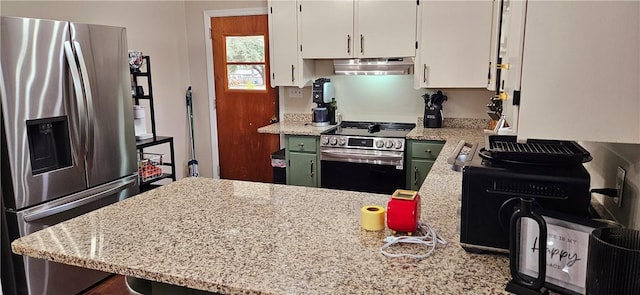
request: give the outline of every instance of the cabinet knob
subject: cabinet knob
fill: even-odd
[[[310,162],[310,177],[313,178],[314,176],[314,162],[312,159]]]
[[[428,153],[432,153],[432,150],[430,149],[428,149],[424,152]]]
[[[508,70],[510,69],[510,64],[506,63],[508,64],[499,64],[497,65],[499,69],[503,69]]]
[[[350,47],[351,39],[350,35],[347,35],[347,53],[350,54]]]
[[[414,167],[414,186],[417,186],[418,178],[418,168],[416,167]]]
[[[361,33],[360,38],[360,51],[362,55],[364,52],[364,37]]]
[[[298,143],[298,146],[302,148],[304,147],[304,143]]]

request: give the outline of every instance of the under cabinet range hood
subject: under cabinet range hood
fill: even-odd
[[[371,58],[349,59],[334,59],[334,72],[338,75],[409,75],[414,73],[414,57],[402,57],[400,58]]]

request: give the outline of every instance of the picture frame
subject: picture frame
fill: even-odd
[[[541,215],[545,221],[547,228],[547,261],[545,283],[545,287],[562,294],[578,295],[586,293],[586,278],[589,243],[589,236],[594,229],[604,227],[611,227],[611,223],[591,219],[572,216],[544,210],[540,210]],[[539,238],[539,232],[537,223],[530,218],[522,218],[519,243],[520,251],[518,270],[523,277],[534,278],[538,277],[538,262],[539,246],[537,242]]]

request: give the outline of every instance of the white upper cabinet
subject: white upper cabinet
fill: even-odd
[[[518,122],[519,106],[514,104],[514,99],[519,93],[521,86],[522,59],[524,36],[524,30],[526,10],[526,0],[503,0],[502,21],[500,39],[497,44],[499,47],[499,55],[502,63],[499,67],[501,72],[499,84],[499,91],[501,95],[503,107],[503,114],[507,122],[514,132],[518,127]]]
[[[519,140],[530,138],[629,143],[640,144],[640,1],[528,1],[527,7],[521,82],[521,98],[517,131]]]
[[[269,20],[269,45],[271,80],[271,87],[282,86],[292,86],[303,87],[312,80],[314,65],[311,61],[307,62],[303,62],[300,52],[298,21],[298,7],[295,1],[282,1],[268,0],[269,12],[268,18]]]
[[[488,0],[462,1],[420,0],[418,24],[419,28],[415,73],[415,88],[486,88],[488,84],[489,64],[491,53],[493,7],[494,1]]]
[[[417,1],[390,1],[368,0],[355,0],[356,14],[355,25],[354,29],[356,38],[354,47],[356,48],[355,57],[371,58],[382,57],[410,57],[415,56],[416,28]]]
[[[416,27],[416,15],[417,1],[345,0],[315,1],[309,0],[299,1],[302,36],[302,56],[306,59],[342,58],[406,57],[415,55]]]

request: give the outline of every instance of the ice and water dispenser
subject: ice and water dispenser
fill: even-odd
[[[60,116],[26,121],[29,152],[33,175],[38,174],[65,167],[72,166],[71,152],[68,123],[68,116]]]

